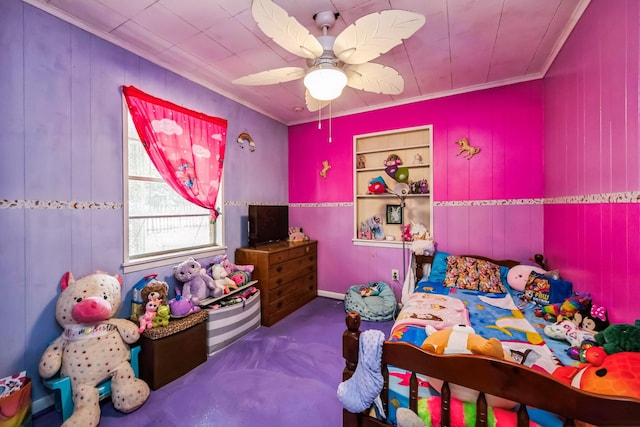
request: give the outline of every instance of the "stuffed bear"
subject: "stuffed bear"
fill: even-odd
[[[71,273],[66,273],[61,282],[61,291],[56,304],[56,319],[64,329],[63,333],[48,346],[40,361],[38,370],[41,377],[50,378],[59,371],[61,376],[70,376],[74,405],[74,413],[64,422],[63,427],[75,425],[93,427],[99,423],[100,415],[98,384],[111,377],[112,403],[117,410],[127,413],[134,411],[144,404],[150,393],[148,385],[141,379],[136,378],[129,361],[130,357],[129,344],[135,343],[139,338],[138,326],[130,320],[112,317],[117,313],[121,303],[121,279],[117,276],[112,276],[102,273],[91,274],[76,281]]]
[[[192,256],[186,260],[174,267],[174,276],[178,281],[183,283],[182,292],[182,298],[193,303],[194,305],[198,305],[199,301],[209,296],[217,297],[223,294],[219,287],[215,286],[213,279],[207,275],[205,271],[197,261]]]
[[[217,296],[227,293],[232,289],[237,289],[237,285],[236,282],[228,277],[228,274],[224,267],[220,264],[216,264],[211,267],[211,275],[213,279],[216,291],[220,291],[220,295],[212,295]]]
[[[168,283],[156,280],[152,280],[141,289],[140,293],[141,299],[146,303],[149,299],[150,295],[160,300],[160,305],[167,305],[167,300],[169,289]],[[145,311],[145,305],[141,304],[139,306],[139,311],[138,315],[140,316],[144,315]]]

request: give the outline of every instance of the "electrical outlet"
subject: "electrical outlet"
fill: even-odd
[[[392,269],[391,273],[392,279],[392,281],[399,281],[399,270],[395,269]]]

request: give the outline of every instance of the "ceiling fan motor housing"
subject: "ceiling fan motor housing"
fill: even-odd
[[[332,27],[335,23],[337,18],[339,17],[339,13],[335,12],[327,11],[321,11],[312,16],[317,25],[322,29],[328,29]]]

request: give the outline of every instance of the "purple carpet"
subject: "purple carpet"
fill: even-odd
[[[170,427],[208,426],[212,427],[269,426],[335,427],[342,425],[342,406],[336,395],[337,386],[340,382],[344,363],[341,353],[342,334],[345,329],[343,301],[319,297],[271,327],[261,326],[230,346],[209,357],[207,361],[182,377],[152,392],[144,406],[131,414],[124,414],[115,410],[108,399],[102,403],[101,427]],[[61,415],[51,408],[34,416],[33,427],[47,427],[61,425]],[[375,328],[383,331],[388,339],[392,322],[362,323],[362,330]]]

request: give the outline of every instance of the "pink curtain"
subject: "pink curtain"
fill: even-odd
[[[212,219],[216,220],[218,213],[215,206],[222,174],[226,140],[227,120],[206,115],[151,96],[132,86],[123,86],[123,92],[137,131],[145,149],[157,169],[166,182],[184,198],[199,206],[210,209]]]

